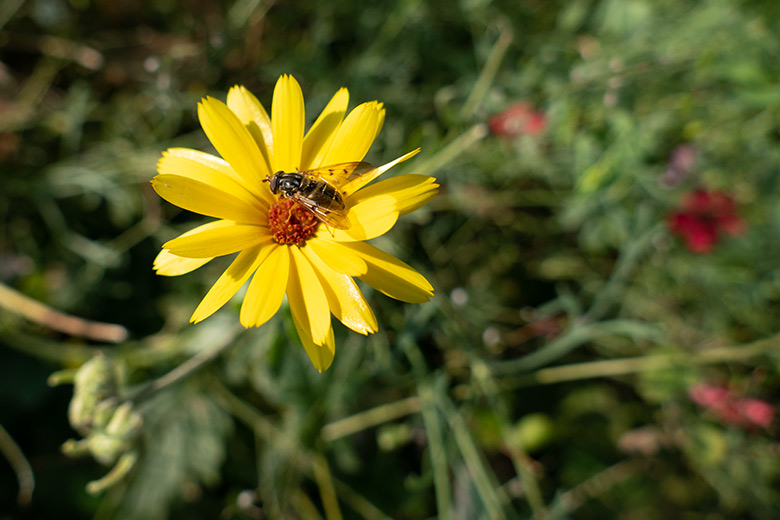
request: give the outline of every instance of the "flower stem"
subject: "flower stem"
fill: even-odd
[[[0,424],[0,451],[7,459],[16,474],[19,485],[19,489],[17,501],[19,505],[24,506],[30,503],[35,485],[34,475],[31,467],[28,461],[19,447],[7,431]]]
[[[126,400],[138,402],[145,400],[162,390],[184,379],[201,368],[205,365],[219,356],[226,350],[234,344],[234,340],[236,336],[244,328],[236,328],[236,334],[230,334],[228,338],[220,345],[209,350],[204,350],[199,352],[178,366],[156,380],[152,381],[130,393]]]
[[[22,316],[27,319],[50,329],[67,334],[105,342],[117,343],[124,341],[127,336],[127,330],[120,325],[90,321],[63,313],[39,302],[1,283],[0,284],[0,306],[6,310]]]

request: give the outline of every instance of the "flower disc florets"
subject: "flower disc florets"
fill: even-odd
[[[312,213],[297,204],[293,200],[287,199],[282,199],[275,204],[271,206],[269,213],[269,228],[273,236],[274,241],[280,244],[303,246],[308,238],[314,234],[318,226],[319,222]]]

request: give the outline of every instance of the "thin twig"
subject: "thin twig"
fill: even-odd
[[[234,344],[234,339],[237,334],[230,334],[228,338],[220,345],[209,350],[203,350],[156,380],[152,381],[131,393],[126,399],[136,402],[142,401],[162,390],[178,382],[187,377],[217,357]],[[243,328],[237,329],[236,332],[240,332]]]
[[[0,424],[0,452],[6,457],[16,474],[19,485],[19,489],[17,501],[20,506],[25,506],[30,503],[35,485],[34,475],[31,466],[21,450],[7,431]]]
[[[5,285],[0,282],[0,306],[8,311],[22,316],[27,319],[50,329],[72,335],[103,342],[118,343],[124,341],[128,334],[127,329],[117,324],[90,321],[60,312],[29,297]]]

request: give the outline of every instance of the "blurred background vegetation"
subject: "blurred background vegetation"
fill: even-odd
[[[773,519],[780,515],[780,451],[773,411],[780,387],[780,240],[780,3],[747,0],[395,1],[358,1],[3,0],[0,11],[0,518],[243,519],[282,518],[395,518]],[[174,145],[211,150],[194,114],[198,100],[243,83],[269,107],[274,83],[281,73],[292,73],[302,85],[311,118],[341,85],[350,88],[352,105],[377,98],[387,106],[387,121],[367,160],[380,164],[420,145],[424,153],[397,170],[438,176],[442,191],[427,208],[406,217],[376,243],[422,271],[437,289],[434,301],[417,307],[369,294],[381,331],[367,339],[337,326],[337,356],[329,371],[320,375],[310,365],[284,312],[260,329],[240,331],[234,306],[193,327],[186,320],[226,262],[177,278],[156,277],[150,266],[162,243],[196,223],[198,218],[161,201],[148,186],[161,151]],[[133,404],[121,443],[91,447],[93,456],[69,458],[59,448],[68,439],[82,437],[67,420],[73,386],[51,385],[92,358],[115,380],[102,389]],[[119,459],[130,470],[101,493],[87,493],[87,483],[103,477]],[[211,361],[171,385],[171,370],[192,359]]]

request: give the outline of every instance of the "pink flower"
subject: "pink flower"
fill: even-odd
[[[524,101],[513,105],[501,112],[492,116],[489,122],[489,128],[493,134],[508,138],[516,138],[523,134],[534,135],[539,135],[546,129],[546,118],[543,112],[535,110],[530,103]]]
[[[671,214],[669,218],[669,228],[672,233],[684,238],[687,246],[694,253],[707,253],[712,251],[719,240],[722,231],[731,236],[738,236],[744,234],[746,227],[744,220],[738,215],[736,203],[730,195],[720,191],[708,191],[699,189],[685,195],[681,209]]]
[[[752,398],[744,398],[738,401],[737,406],[740,416],[746,420],[762,428],[768,428],[774,420],[775,408],[768,402]]]
[[[705,384],[698,384],[689,388],[689,397],[698,405],[716,414],[721,421],[726,424],[750,430],[757,428],[768,428],[774,420],[775,410],[774,406],[767,402],[756,398],[741,397],[736,395],[728,389],[723,387]]]
[[[670,188],[676,186],[691,173],[696,165],[698,157],[698,150],[692,145],[679,145],[672,152],[669,159],[667,168],[661,180],[662,185]]]

